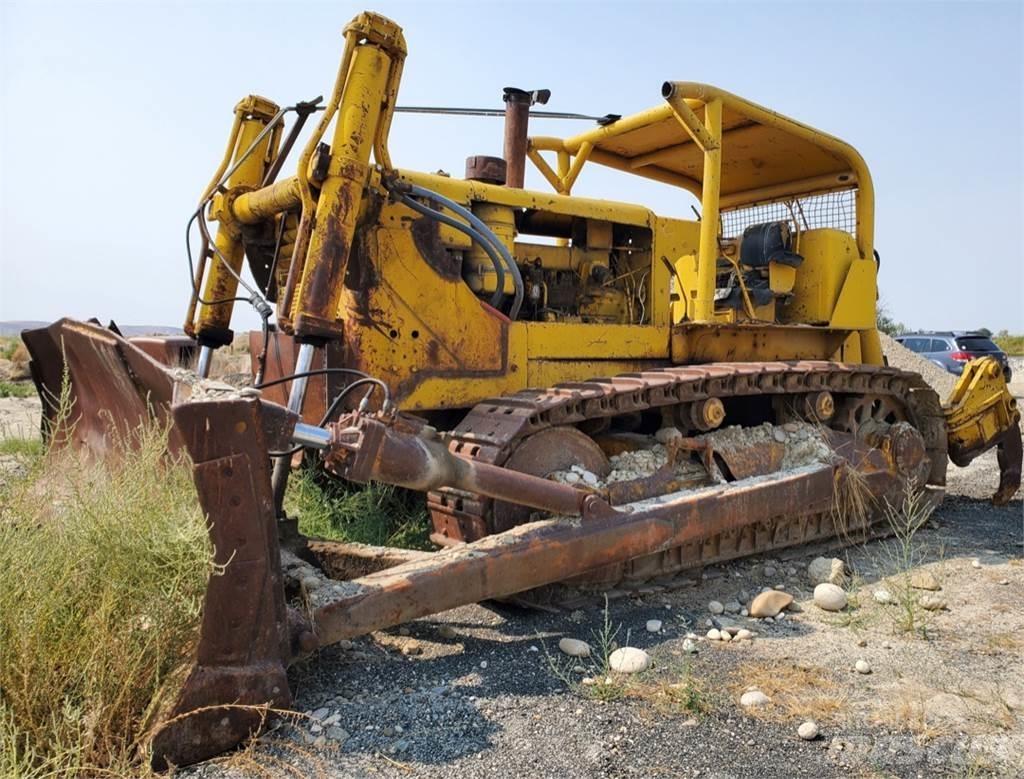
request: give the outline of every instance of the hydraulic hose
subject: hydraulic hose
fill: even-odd
[[[505,272],[503,260],[491,243],[482,235],[470,226],[437,210],[430,208],[415,200],[407,195],[403,195],[400,200],[404,205],[428,217],[448,225],[462,232],[483,247],[491,260],[496,274],[496,289],[490,300],[490,306],[497,308],[503,296]]]
[[[488,226],[468,209],[456,202],[436,192],[424,188],[411,183],[408,187],[408,192],[413,196],[430,200],[448,209],[464,219],[499,252],[513,278],[515,287],[515,294],[512,306],[509,313],[509,318],[515,320],[523,303],[525,286],[519,269],[508,250]],[[486,242],[483,247],[487,248]]]

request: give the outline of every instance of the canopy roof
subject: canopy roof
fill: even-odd
[[[705,102],[722,100],[722,154],[720,191],[723,209],[752,200],[852,187],[870,181],[866,166],[857,151],[839,139],[714,87],[690,82],[667,82],[662,89],[666,100],[682,101],[706,127]],[[585,143],[591,144],[590,160],[684,187],[699,194],[704,176],[704,151],[684,125],[669,102],[654,108],[564,140],[564,149],[576,154]]]

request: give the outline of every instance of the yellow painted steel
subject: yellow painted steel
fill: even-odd
[[[706,133],[708,137],[707,147],[704,153],[703,182],[700,240],[698,260],[697,292],[694,304],[694,321],[709,322],[714,318],[714,296],[717,259],[719,255],[718,239],[719,227],[719,199],[721,176],[721,133],[722,105],[720,100],[714,100],[705,107]]]
[[[340,327],[339,304],[355,230],[370,172],[369,163],[385,104],[381,98],[391,78],[391,59],[388,53],[374,45],[364,44],[355,48],[338,112],[326,177],[321,185],[307,251],[308,258],[295,286],[294,309],[287,314],[296,335],[303,337],[318,337],[336,335]]]
[[[875,190],[861,154],[841,140],[716,87],[692,82],[665,82],[661,105],[566,138],[531,137],[526,152],[553,192],[530,191],[393,167],[387,140],[407,49],[400,26],[382,16],[363,12],[346,27],[344,49],[332,92],[291,177],[261,188],[265,172],[277,153],[283,125],[277,124],[223,185],[221,179],[277,113],[277,105],[253,96],[237,106],[226,152],[202,198],[219,224],[214,244],[237,273],[248,247],[264,261],[270,228],[279,229],[280,261],[273,274],[280,327],[307,342],[342,341],[346,366],[380,378],[390,386],[400,409],[462,411],[485,399],[525,389],[675,364],[819,359],[883,364],[876,325],[877,266],[873,256]],[[742,266],[738,231],[758,215],[742,209],[846,190],[855,192],[856,225],[848,232],[833,226],[794,226],[799,265]],[[497,279],[489,255],[465,233],[417,213],[392,197],[396,184],[417,184],[471,209],[511,254],[529,286],[529,301],[515,322],[489,304]],[[970,363],[946,409],[951,451],[963,456],[990,447],[1020,416],[993,362]],[[590,162],[668,184],[699,199],[699,220],[669,219],[639,205],[571,195],[580,173]],[[196,307],[193,301],[185,328],[194,335],[229,333],[231,304]],[[227,268],[202,256],[198,274],[206,299],[235,296],[237,282]],[[715,304],[721,260],[742,300]],[[772,294],[768,302],[749,293],[755,281]],[[503,293],[514,293],[513,274],[507,273]],[[729,215],[731,235],[722,235],[723,212]],[[321,143],[334,123],[329,150]]]
[[[704,153],[721,147],[721,133],[715,134],[701,122],[694,110],[679,95],[671,95],[667,100],[676,118]],[[640,158],[634,161],[634,167],[640,167],[650,162],[650,155],[644,155],[645,159],[641,162]],[[719,103],[717,122],[720,127],[721,117],[721,109]],[[709,123],[714,120],[709,119]]]
[[[1008,431],[1019,425],[1021,415],[1016,400],[1007,387],[1001,365],[993,357],[985,357],[967,362],[944,408],[948,433],[950,456],[956,464],[965,464],[978,454],[990,448]]]
[[[299,181],[295,176],[269,186],[249,192],[242,192],[232,203],[232,212],[237,221],[246,224],[255,224],[283,212],[289,211],[301,205],[301,190]]]
[[[852,236],[842,231],[828,228],[819,228],[803,232],[798,237],[795,249],[804,259],[796,271],[792,298],[780,308],[779,317],[783,323],[827,324],[831,322],[845,281],[852,265],[858,258],[858,251]],[[871,310],[874,317],[874,297],[862,302]]]
[[[380,162],[391,166],[386,144],[403,62],[407,51],[401,28],[386,17],[365,11],[351,21],[344,30],[345,46],[332,93],[318,124],[308,141],[299,160],[297,175],[302,209],[287,287],[278,307],[278,316],[284,326],[294,330],[296,317],[303,317],[300,335],[319,335],[335,332],[337,295],[331,288],[341,286],[346,262],[326,262],[316,256],[326,246],[333,249],[339,246],[334,233],[339,226],[350,241],[369,171],[368,166],[371,149]],[[314,154],[332,119],[336,121],[328,178],[334,180],[321,183],[319,198],[315,199],[310,174]],[[324,217],[317,225],[315,213],[322,202]],[[316,252],[311,252],[316,228],[320,230]],[[337,220],[343,207],[345,224],[338,225]],[[343,127],[351,134],[347,139]],[[312,253],[314,261],[306,263]]]
[[[749,323],[719,324],[685,323],[673,327],[671,334],[671,350],[673,362],[688,364],[702,364],[714,362],[736,362],[814,359],[842,359],[844,346],[850,333],[812,326],[755,324]]]
[[[228,167],[228,159],[235,167],[226,185],[228,194],[258,187],[277,150],[279,137],[270,132],[253,148],[254,143],[279,110],[277,105],[259,96],[250,95],[237,104],[227,152],[201,199],[201,207],[213,195],[210,216],[219,221],[210,258],[203,252],[195,281],[201,286],[203,303],[191,298],[184,329],[204,342],[219,344],[230,340],[230,322],[238,285],[236,274],[241,272],[244,259],[244,247],[239,224],[232,218],[225,195],[214,193]]]

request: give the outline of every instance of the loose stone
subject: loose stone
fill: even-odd
[[[819,557],[812,561],[808,567],[808,576],[812,584],[830,583],[840,585],[844,583],[846,576],[844,560],[836,558],[829,558]]]
[[[621,673],[636,673],[647,669],[650,664],[650,656],[643,650],[632,647],[623,647],[613,651],[609,657],[609,665],[612,670]]]
[[[912,576],[910,583],[912,588],[932,591],[936,591],[942,589],[935,576],[930,571],[919,571]]]
[[[572,657],[589,657],[591,653],[591,647],[584,641],[567,637],[563,637],[559,642],[558,647],[564,653]]]
[[[813,598],[814,602],[818,607],[828,611],[839,611],[846,607],[848,600],[845,591],[837,585],[829,583],[822,583],[815,587]]]
[[[743,694],[740,699],[741,706],[749,708],[763,706],[770,703],[770,699],[762,692],[758,690],[751,690]]]
[[[793,602],[793,596],[787,593],[776,590],[769,590],[756,596],[751,604],[749,611],[750,616],[758,618],[773,617]]]
[[[819,735],[819,729],[816,723],[812,721],[806,721],[799,726],[798,730],[798,734],[801,739],[809,741],[814,740]]]

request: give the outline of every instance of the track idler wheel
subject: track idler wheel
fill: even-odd
[[[594,440],[574,427],[561,426],[544,429],[530,436],[517,446],[503,464],[504,468],[544,478],[557,471],[566,471],[577,465],[601,479],[610,473],[611,467],[607,457]],[[517,504],[494,501],[491,533],[502,532],[530,520],[533,510]]]

